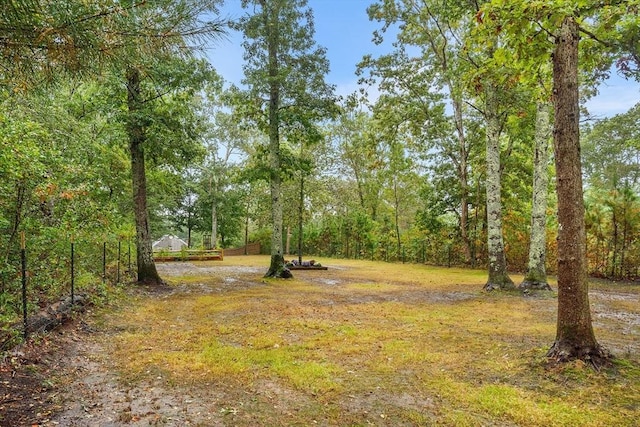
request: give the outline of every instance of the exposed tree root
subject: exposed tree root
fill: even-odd
[[[293,278],[291,271],[286,267],[283,256],[279,254],[272,255],[269,269],[264,277],[267,278],[283,278],[287,279],[289,278]]]
[[[512,283],[514,282],[497,283],[489,281],[484,285],[483,290],[488,292],[497,291],[512,291],[516,289],[515,285]]]
[[[532,280],[524,280],[518,287],[519,290],[525,293],[533,290],[538,291],[552,291],[551,287],[548,283]]]
[[[273,269],[270,268],[264,277],[267,278],[285,278],[283,279],[293,278],[293,275],[290,270],[283,265],[283,266],[279,268]]]
[[[135,282],[136,285],[148,288],[157,288],[161,290],[165,288],[168,288],[168,284],[163,280],[159,278],[158,279],[150,278],[146,278],[146,279]]]
[[[598,344],[594,346],[578,346],[556,341],[547,353],[548,361],[552,364],[562,364],[577,360],[580,360],[591,366],[598,372],[601,368],[610,365],[614,357],[608,350]]]

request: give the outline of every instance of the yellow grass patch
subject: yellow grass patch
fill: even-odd
[[[553,369],[543,367],[544,355],[555,337],[555,296],[523,297],[511,294],[485,294],[481,290],[487,275],[482,271],[344,260],[320,260],[330,268],[325,272],[296,272],[293,280],[263,280],[258,273],[233,270],[238,282],[205,293],[186,292],[142,298],[106,319],[114,327],[113,350],[121,375],[132,381],[161,372],[177,387],[191,387],[203,382],[232,386],[247,393],[266,382],[305,396],[305,403],[290,422],[302,424],[322,416],[327,425],[411,425],[628,426],[637,425],[640,408],[640,374],[637,350],[611,349],[627,356],[613,369],[599,373],[579,363]],[[166,277],[179,288],[198,283],[224,283],[220,276],[212,277],[214,267],[269,265],[267,257],[229,257],[222,261],[194,263],[210,270],[196,281],[197,275]],[[637,313],[637,302],[617,298],[615,285],[598,285],[610,297],[597,296],[598,311]],[[600,341],[638,340],[638,328],[595,328]],[[272,419],[271,406],[263,405],[265,419]]]

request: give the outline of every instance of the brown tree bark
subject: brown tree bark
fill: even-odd
[[[579,40],[578,25],[573,17],[566,17],[561,25],[553,55],[553,87],[555,114],[554,143],[558,205],[558,306],[556,339],[548,353],[548,357],[563,362],[576,359],[582,359],[598,365],[610,356],[597,342],[593,331],[589,303],[586,258],[585,212],[582,183],[579,132],[578,63],[578,46]]]
[[[153,257],[151,236],[147,206],[147,192],[144,150],[142,146],[146,139],[144,126],[139,116],[140,98],[140,71],[134,67],[129,67],[126,74],[128,97],[128,111],[129,115],[127,129],[131,159],[133,195],[136,231],[137,259],[137,274],[138,282],[151,285],[159,285],[164,284],[157,271]]]

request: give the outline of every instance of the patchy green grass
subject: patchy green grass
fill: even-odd
[[[126,381],[138,381],[161,372],[176,387],[213,387],[225,391],[228,401],[221,410],[234,406],[233,425],[281,424],[294,425],[435,425],[466,426],[491,425],[545,426],[636,426],[640,418],[639,305],[640,286],[598,284],[592,299],[596,335],[601,343],[619,357],[613,367],[597,373],[580,361],[556,368],[546,367],[545,353],[555,337],[556,295],[523,297],[512,294],[485,294],[481,290],[487,276],[484,271],[346,260],[320,260],[329,271],[296,271],[294,280],[264,280],[261,276],[269,262],[267,257],[229,257],[223,261],[194,263],[199,268],[171,273],[172,266],[163,266],[161,270],[177,292],[167,295],[143,295],[104,321],[113,326],[112,349],[119,370]],[[248,267],[265,266],[263,271]]]

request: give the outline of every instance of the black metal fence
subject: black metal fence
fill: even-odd
[[[101,284],[103,292],[107,284],[116,285],[133,278],[134,265],[132,265],[132,245],[130,239],[124,242],[118,238],[117,243],[104,241],[99,249],[94,242],[82,245],[85,251],[79,250],[77,242],[70,238],[68,244],[68,259],[64,263],[68,269],[64,276],[68,281],[68,286],[63,286],[62,295],[49,295],[49,300],[57,298],[61,300],[69,299],[71,311],[79,300],[85,301],[95,295],[87,295],[79,296],[78,291],[86,293],[88,289],[77,289],[78,268],[80,264],[84,271],[80,274],[88,274],[92,281]],[[30,333],[34,331],[34,325],[30,323],[30,317],[38,306],[42,304],[41,297],[36,304],[29,300],[30,290],[30,282],[35,278],[29,271],[30,259],[24,231],[20,236],[20,308],[21,322],[8,324],[0,328],[0,333],[4,328],[4,334],[0,334],[0,347],[4,346],[21,332],[22,338],[27,341]],[[3,292],[16,292],[9,289],[3,289]],[[85,261],[79,264],[79,260]]]

